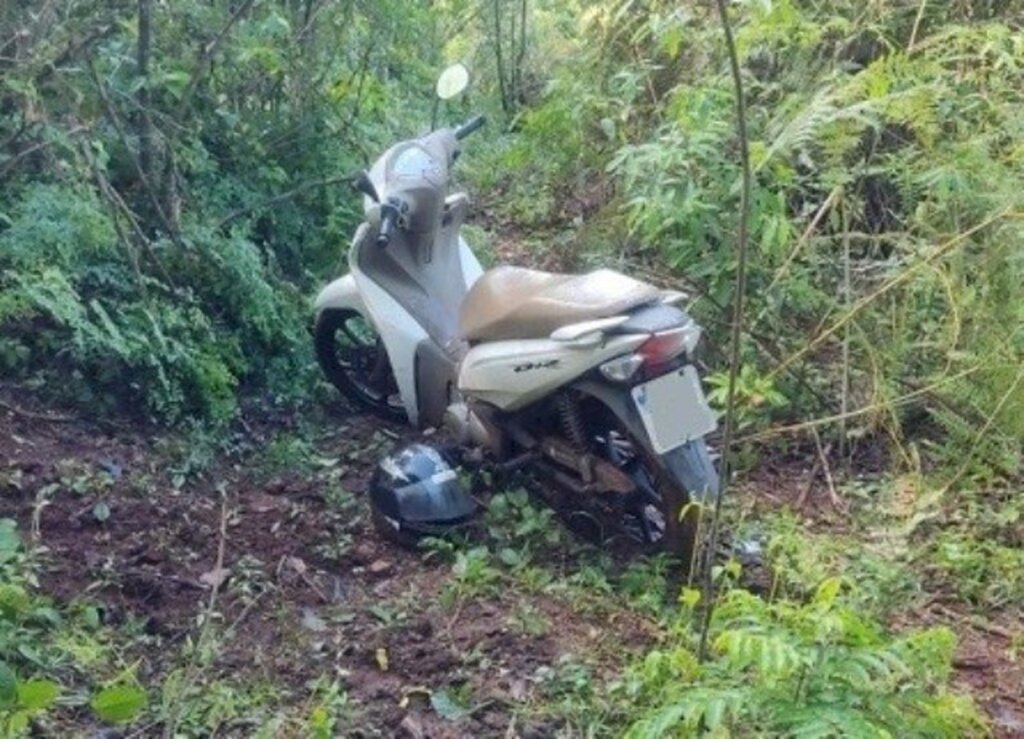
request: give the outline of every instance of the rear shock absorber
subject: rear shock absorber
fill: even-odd
[[[567,440],[583,455],[591,450],[585,424],[577,398],[569,391],[562,391],[556,397],[556,404],[562,429]]]

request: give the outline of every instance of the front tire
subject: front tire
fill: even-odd
[[[393,371],[383,342],[370,323],[357,311],[350,309],[325,309],[317,315],[314,327],[314,346],[318,362],[327,379],[347,398],[360,407],[365,408],[388,420],[399,422],[405,421],[407,417],[399,395]]]

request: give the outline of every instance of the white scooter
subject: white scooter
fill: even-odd
[[[352,184],[364,195],[365,222],[357,229],[348,257],[349,273],[326,286],[316,299],[315,343],[318,360],[328,379],[348,398],[390,419],[403,419],[421,428],[449,426],[462,444],[482,451],[499,470],[526,468],[540,478],[554,503],[571,508],[585,499],[622,514],[634,533],[688,562],[691,556],[698,510],[688,502],[705,502],[718,495],[719,481],[703,437],[717,427],[690,358],[702,331],[677,304],[685,297],[606,269],[580,275],[554,274],[505,265],[485,272],[459,232],[469,207],[465,193],[448,194],[449,171],[460,152],[460,142],[485,123],[479,115],[466,123],[394,145]],[[443,72],[438,84],[439,97],[446,99],[463,90],[469,75],[458,65]]]

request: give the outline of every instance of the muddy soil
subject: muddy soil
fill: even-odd
[[[594,681],[613,679],[628,661],[656,643],[661,635],[655,622],[609,598],[585,598],[499,587],[473,598],[452,597],[450,561],[388,545],[371,529],[364,499],[373,464],[383,452],[415,437],[410,431],[345,411],[324,419],[311,448],[292,455],[275,440],[295,422],[286,418],[254,418],[224,444],[233,451],[194,474],[182,473],[182,450],[161,433],[139,426],[96,425],[34,406],[31,397],[7,391],[0,398],[0,517],[12,517],[44,552],[41,588],[60,603],[83,601],[99,605],[105,623],[137,629],[142,635],[129,649],[142,685],[157,686],[180,661],[184,642],[198,638],[203,620],[213,620],[222,647],[207,670],[242,681],[264,681],[284,687],[302,701],[306,684],[324,675],[338,677],[355,705],[351,736],[414,737],[548,737],[561,728],[536,710],[545,676],[567,662],[585,663]],[[1012,656],[1010,639],[1020,624],[983,624],[954,605],[935,601],[920,612],[903,615],[896,627],[949,623],[960,637],[955,679],[988,711],[999,736],[1024,736],[1024,665]],[[769,505],[793,504],[794,491],[806,491],[809,469],[798,462],[761,470],[740,491]],[[841,530],[845,525],[820,492],[802,500],[810,525]],[[467,709],[443,717],[429,697],[446,691],[470,698]],[[544,563],[558,576],[570,574],[580,563],[564,555],[558,562]],[[82,710],[63,717],[70,731],[79,732],[92,720]],[[525,628],[515,617],[525,611],[544,628]]]
[[[451,573],[450,562],[385,543],[371,527],[364,497],[374,461],[385,451],[416,436],[366,415],[340,415],[316,439],[312,470],[268,464],[266,446],[277,430],[253,423],[233,445],[254,450],[217,463],[176,487],[165,439],[140,428],[100,427],[76,420],[51,421],[46,410],[31,409],[31,399],[22,397],[0,410],[0,517],[13,517],[37,546],[46,547],[40,587],[58,602],[86,601],[100,606],[105,624],[141,628],[147,638],[134,647],[138,678],[143,685],[158,685],[179,659],[183,640],[197,638],[203,618],[211,617],[225,636],[212,670],[237,680],[267,681],[296,691],[325,674],[339,677],[357,708],[353,736],[422,737],[550,736],[556,727],[519,718],[548,672],[569,660],[586,660],[595,679],[610,676],[657,637],[653,623],[626,610],[610,610],[606,601],[592,606],[543,594],[496,589],[479,598],[440,602]],[[473,697],[467,715],[445,718],[430,706],[429,695],[449,689]],[[526,607],[543,629],[517,628],[513,615]],[[90,721],[84,713],[68,717],[71,724]]]

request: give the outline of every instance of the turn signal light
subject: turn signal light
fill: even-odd
[[[600,365],[599,369],[603,376],[612,381],[621,383],[626,382],[631,379],[645,362],[644,357],[638,354],[630,354],[613,359]]]

